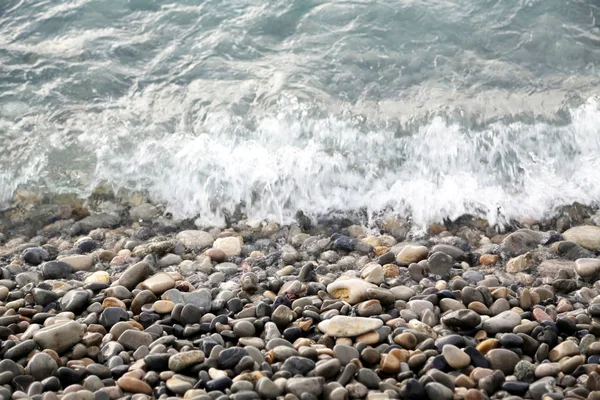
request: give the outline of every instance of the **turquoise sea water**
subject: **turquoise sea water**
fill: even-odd
[[[9,203],[18,188],[86,195],[98,184],[146,191],[154,201],[163,203],[177,216],[219,219],[220,210],[244,202],[249,216],[287,220],[299,209],[313,213],[365,207],[372,212],[389,207],[422,223],[472,212],[494,220],[500,212],[506,217],[543,216],[557,207],[575,201],[594,205],[600,198],[600,50],[600,4],[594,0],[421,0],[347,1],[278,0],[261,2],[238,0],[188,1],[130,0],[4,0],[0,2],[0,205]]]

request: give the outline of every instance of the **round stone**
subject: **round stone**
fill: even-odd
[[[48,354],[42,352],[34,355],[29,361],[27,365],[26,370],[27,374],[32,375],[37,381],[41,381],[46,378],[55,374],[58,369],[57,362]]]
[[[469,355],[464,352],[457,347],[451,344],[446,344],[443,348],[442,353],[448,365],[455,369],[460,369],[465,368],[469,365],[471,361]]]

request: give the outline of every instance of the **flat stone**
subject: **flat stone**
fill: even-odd
[[[239,237],[226,237],[224,238],[219,238],[214,241],[213,247],[221,250],[229,257],[233,256],[237,256],[241,254],[241,245],[242,243]]]
[[[63,257],[58,261],[64,262],[70,265],[73,271],[89,271],[94,264],[93,260],[90,256],[86,255],[70,255],[72,256]]]
[[[425,391],[429,399],[444,400],[453,400],[454,396],[453,391],[440,383],[434,382],[429,382],[425,387]]]
[[[287,380],[286,385],[286,391],[295,395],[299,398],[305,393],[310,394],[318,398],[321,395],[325,381],[323,377],[306,377],[302,378],[296,377]]]
[[[110,282],[110,275],[105,271],[98,271],[91,274],[91,275],[86,278],[84,282],[88,284],[91,283],[98,283],[109,284]]]
[[[446,344],[443,348],[442,353],[448,365],[455,369],[459,369],[466,368],[470,364],[471,360],[468,354],[461,350],[457,347],[451,344]]]
[[[136,330],[126,330],[119,337],[118,341],[125,349],[134,351],[141,346],[148,346],[153,342],[152,336],[148,333]]]
[[[264,398],[277,398],[283,394],[283,389],[277,385],[267,377],[263,377],[257,382],[256,387],[256,392]]]
[[[429,251],[426,246],[412,245],[405,245],[400,251],[396,257],[396,261],[400,264],[405,264],[416,263],[427,258]]]
[[[452,311],[446,314],[441,318],[441,322],[445,325],[451,328],[458,329],[473,329],[478,326],[481,322],[481,316],[474,311],[464,309],[466,310],[460,310]]]
[[[342,344],[336,344],[333,349],[334,357],[340,361],[342,365],[346,365],[353,359],[359,359],[360,355],[357,349],[351,346],[346,345]]]
[[[575,261],[575,273],[582,278],[596,278],[600,272],[600,259],[592,258],[580,258]]]
[[[175,376],[166,380],[166,384],[167,388],[172,392],[180,396],[185,394],[189,390],[193,388],[193,383],[186,379],[184,379],[180,376]]]
[[[372,318],[357,317],[339,316],[339,315],[327,320],[323,321],[318,324],[318,329],[322,332],[334,337],[353,337],[361,335],[368,332],[376,330],[383,326],[383,320]]]
[[[435,275],[443,276],[447,276],[454,264],[454,259],[449,255],[445,253],[441,252],[437,252],[428,257],[427,263],[429,272]]]
[[[162,294],[168,290],[174,288],[176,283],[174,279],[168,273],[160,272],[143,281],[141,285],[142,288],[152,291],[156,295]]]
[[[544,362],[535,367],[535,377],[539,379],[548,376],[556,376],[560,371],[561,373],[562,368],[561,364],[556,362],[552,362],[550,363]]]
[[[589,250],[593,250],[594,251],[600,249],[600,227],[596,226],[576,226],[565,231],[562,235],[565,240],[577,243],[579,245]]]
[[[311,371],[315,369],[315,362],[308,358],[296,356],[293,356],[286,359],[282,365],[281,370],[288,371],[293,375],[307,375]]]
[[[198,230],[185,230],[180,232],[176,235],[176,239],[180,241],[184,245],[187,250],[191,251],[198,252],[207,248],[213,245],[214,241],[213,237],[210,233]]]
[[[513,311],[504,311],[497,315],[484,321],[483,322],[482,327],[487,333],[494,334],[504,332],[512,332],[513,329],[520,324],[521,320],[520,315]]]
[[[50,258],[49,252],[40,247],[32,247],[24,250],[23,255],[23,260],[28,263],[32,265],[38,265]]]
[[[33,340],[43,349],[50,349],[55,351],[59,354],[71,348],[82,339],[85,331],[85,326],[75,321],[71,321],[60,324],[57,324],[43,328],[33,334]]]
[[[130,290],[132,290],[141,282],[146,279],[149,273],[149,265],[145,261],[141,261],[129,267],[122,273],[117,282],[114,283],[113,286],[117,284],[125,287]]]
[[[556,362],[560,360],[565,357],[579,355],[580,353],[579,348],[576,343],[570,340],[566,340],[556,346],[550,351],[549,356],[550,361]]]
[[[501,370],[505,375],[509,375],[513,374],[515,367],[520,360],[518,355],[511,351],[506,349],[493,349],[488,352],[485,356],[490,365],[491,369]]]
[[[41,269],[44,279],[64,279],[68,277],[72,272],[72,267],[68,264],[64,262],[60,261],[50,261],[43,264]]]
[[[231,369],[235,367],[240,361],[244,357],[248,355],[248,352],[244,348],[238,347],[228,348],[223,350],[219,353],[218,362],[219,367],[223,369]]]
[[[131,377],[122,377],[116,382],[118,386],[122,389],[127,392],[134,393],[142,393],[151,396],[152,394],[152,390],[150,386],[146,383],[139,379]]]
[[[169,369],[176,372],[179,372],[193,365],[203,362],[205,358],[204,352],[197,350],[189,350],[191,351],[182,352],[178,354],[173,355],[169,358],[168,365]]]
[[[26,368],[26,373],[33,376],[37,381],[41,381],[46,378],[55,374],[58,368],[57,362],[48,354],[42,352],[34,355],[29,361]]]
[[[337,298],[347,302],[352,305],[370,299],[366,289],[378,287],[373,284],[360,279],[351,278],[349,279],[339,279],[327,286],[328,293]]]

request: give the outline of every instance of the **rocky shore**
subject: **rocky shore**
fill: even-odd
[[[370,399],[448,400],[453,399],[600,399],[600,282],[600,228],[595,210],[578,205],[566,208],[550,221],[520,221],[501,233],[478,218],[465,217],[459,221],[430,225],[426,234],[413,235],[409,221],[396,217],[381,218],[368,229],[346,217],[315,221],[302,215],[291,225],[232,217],[225,228],[199,228],[190,221],[175,221],[151,203],[124,204],[102,197],[85,202],[45,202],[0,211],[0,397],[7,399],[114,399],[181,398],[198,400],[253,399]]]

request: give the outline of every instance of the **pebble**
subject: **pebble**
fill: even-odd
[[[33,340],[43,349],[50,349],[55,351],[60,354],[72,347],[82,339],[85,329],[83,325],[75,321],[68,321],[43,328],[34,333]]]
[[[466,367],[470,364],[471,360],[468,354],[464,352],[457,347],[451,344],[446,344],[443,348],[442,353],[448,365],[453,368],[458,370],[462,369]]]
[[[350,317],[337,315],[330,319],[320,322],[318,325],[319,330],[330,336],[337,337],[353,337],[361,335],[368,332],[376,330],[383,326],[383,321],[374,318],[354,317]]]
[[[367,289],[376,287],[375,285],[360,279],[340,279],[327,286],[327,292],[333,296],[349,303],[352,305],[356,304],[362,301],[368,300],[368,296]]]
[[[293,400],[366,398],[370,400],[400,398],[412,399],[559,398],[596,398],[600,388],[600,376],[593,366],[600,362],[599,286],[594,281],[600,267],[594,253],[600,248],[593,242],[598,227],[572,227],[561,237],[566,219],[526,222],[535,228],[499,234],[479,218],[453,227],[433,224],[421,240],[411,240],[406,222],[375,221],[378,232],[337,221],[329,225],[298,216],[298,224],[282,226],[272,222],[228,217],[227,227],[204,229],[160,215],[162,208],[137,199],[127,214],[95,213],[77,222],[58,220],[39,237],[8,234],[0,249],[3,264],[0,285],[1,395],[15,398],[50,399],[170,398],[176,396],[194,400],[278,398]]]
[[[487,332],[491,334],[495,334],[503,332],[510,332],[517,326],[521,323],[521,319],[520,315],[513,311],[504,311],[497,315],[482,322],[482,328]]]

